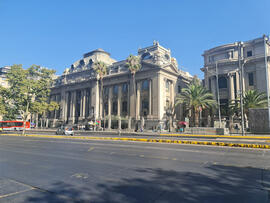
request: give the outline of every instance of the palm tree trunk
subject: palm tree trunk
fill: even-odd
[[[101,106],[102,110],[103,124],[103,131],[105,128],[105,114],[103,100],[103,80],[102,77],[100,81],[101,83]]]
[[[199,112],[195,110],[195,115],[194,113],[195,117],[195,127],[199,127]]]
[[[135,120],[137,120],[137,104],[136,106],[137,102],[136,88],[135,79],[135,74],[136,73],[132,74],[133,81],[133,85],[134,97],[135,101],[134,103],[135,105],[135,109],[134,107],[135,111]]]

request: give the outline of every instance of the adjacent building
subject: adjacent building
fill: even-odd
[[[138,54],[141,58],[142,62],[141,70],[136,73],[135,78],[135,93],[133,88],[132,76],[126,64],[126,60],[118,61],[112,58],[109,53],[101,49],[92,51],[83,55],[83,57],[71,65],[71,67],[66,69],[62,75],[56,79],[52,89],[50,99],[60,103],[60,109],[49,114],[50,122],[57,125],[64,124],[85,124],[90,121],[103,120],[105,117],[105,128],[112,129],[133,129],[143,125],[145,129],[154,129],[158,126],[167,127],[169,118],[172,113],[171,107],[173,106],[176,94],[192,80],[192,76],[188,73],[178,69],[178,65],[176,59],[171,56],[171,51],[161,46],[158,42],[154,42],[152,46],[144,48],[138,50]],[[92,66],[96,61],[102,61],[107,64],[108,68],[107,74],[103,79],[104,88],[103,95],[103,102],[101,102],[101,91],[100,83]],[[183,108],[179,106],[176,113],[175,118],[179,120],[184,120],[184,113]]]
[[[200,69],[204,72],[204,84],[214,95],[217,100],[218,92],[220,97],[221,113],[223,117],[228,116],[228,105],[229,101],[238,98],[241,91],[241,80],[243,83],[243,92],[244,92],[250,89],[255,89],[261,92],[267,92],[267,80],[269,80],[269,70],[270,64],[269,60],[270,54],[270,50],[267,38],[265,36],[244,42],[237,42],[223,45],[204,51],[203,55],[204,59],[204,67]],[[241,77],[241,67],[243,67],[243,74]]]
[[[10,71],[11,67],[9,66],[3,66],[5,67],[1,67],[0,70],[0,84],[1,86],[6,88],[10,86],[9,85],[7,79],[7,73]]]

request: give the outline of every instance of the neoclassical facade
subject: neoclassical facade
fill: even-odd
[[[229,101],[238,98],[241,91],[241,80],[243,83],[243,92],[244,92],[250,89],[255,89],[261,92],[267,92],[267,78],[269,81],[269,73],[270,61],[269,63],[270,52],[269,43],[267,38],[265,36],[244,42],[237,42],[220,46],[204,51],[203,55],[204,59],[204,67],[200,69],[204,72],[204,84],[214,95],[217,100],[217,93],[219,93],[220,97],[221,112],[223,116],[226,116]],[[241,69],[243,69],[243,76],[241,76]],[[266,74],[268,69],[268,75]]]
[[[176,94],[192,80],[192,76],[189,73],[178,70],[178,65],[176,59],[171,56],[171,51],[161,46],[157,41],[151,46],[144,48],[138,50],[138,54],[141,58],[142,68],[135,74],[135,93],[133,88],[132,76],[126,64],[126,60],[117,61],[112,58],[109,53],[101,49],[92,51],[83,55],[83,58],[72,64],[70,68],[66,69],[62,75],[56,79],[51,91],[50,100],[57,101],[60,105],[60,109],[49,114],[50,122],[56,124],[85,124],[92,120],[105,120],[105,128],[112,129],[131,129],[138,128],[138,124],[144,126],[144,129],[153,129],[160,125],[166,127],[171,111],[171,106],[173,106]],[[96,61],[101,61],[107,64],[108,68],[107,74],[103,79],[103,102],[101,102],[101,90],[100,83],[92,66]],[[182,107],[177,107],[176,119],[184,120]]]

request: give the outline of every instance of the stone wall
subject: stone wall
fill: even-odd
[[[254,133],[265,133],[270,132],[268,122],[269,124],[268,117],[268,109],[266,108],[258,108],[254,109],[249,109],[249,127],[251,132]]]

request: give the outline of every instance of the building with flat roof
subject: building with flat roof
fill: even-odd
[[[267,80],[269,80],[269,70],[270,64],[269,60],[270,54],[270,46],[267,37],[263,36],[255,39],[243,42],[236,42],[219,46],[205,51],[202,56],[204,57],[204,65],[201,69],[204,73],[204,84],[214,95],[217,100],[217,93],[219,93],[220,99],[221,113],[224,118],[228,115],[228,103],[232,100],[238,99],[241,92],[241,81],[243,81],[243,92],[254,88],[260,92],[267,92]],[[243,75],[241,75],[241,68],[243,65]]]

